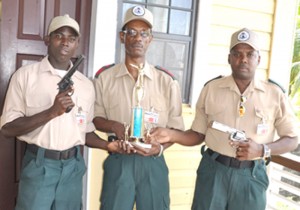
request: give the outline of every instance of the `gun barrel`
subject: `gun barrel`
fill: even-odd
[[[235,141],[247,141],[247,139],[244,131],[236,130],[238,129],[233,128],[221,123],[214,121],[212,121],[211,124],[211,128],[213,128],[217,130],[221,131],[225,133],[229,133],[230,135],[229,139]]]
[[[211,128],[213,128],[220,131],[231,134],[232,133],[238,132],[237,131],[237,130],[226,125],[218,122],[216,121],[212,121],[211,124]]]
[[[75,71],[84,59],[85,58],[84,55],[79,55],[75,62],[74,63],[71,69],[70,69],[71,71],[74,67]]]
[[[71,85],[73,84],[72,80],[71,79],[72,75],[74,74],[78,67],[84,59],[85,57],[83,55],[79,55],[75,62],[74,63],[72,67],[67,73],[60,81],[57,85],[58,85],[58,88],[60,92],[64,91],[65,90]]]

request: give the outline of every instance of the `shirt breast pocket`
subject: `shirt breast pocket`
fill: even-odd
[[[46,93],[44,94],[34,94],[30,95],[28,94],[25,99],[25,105],[26,103],[25,111],[25,115],[27,116],[31,116],[35,114],[39,113],[51,107],[52,103],[53,103],[51,99],[52,97],[47,95]]]
[[[209,120],[213,120],[217,119],[221,120],[225,117],[227,117],[223,114],[227,112],[226,109],[227,108],[228,110],[228,107],[224,106],[225,105],[215,103],[211,103],[211,104],[205,106],[205,112],[207,115]]]
[[[255,123],[258,124],[273,124],[274,122],[275,116],[275,112],[273,107],[263,107],[261,108],[255,108]]]

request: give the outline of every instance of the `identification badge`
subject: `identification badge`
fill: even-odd
[[[82,125],[80,124],[85,124],[86,122],[86,114],[81,112],[82,110],[81,106],[80,108],[79,106],[78,111],[76,114],[76,118],[77,124]]]
[[[145,123],[156,124],[158,123],[159,115],[158,113],[149,111],[145,111],[144,115],[144,119]]]
[[[257,134],[260,135],[264,135],[268,133],[268,130],[269,128],[267,124],[261,123],[262,124],[258,124],[257,129]]]

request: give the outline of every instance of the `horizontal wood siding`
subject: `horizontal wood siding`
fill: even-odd
[[[171,210],[190,210],[193,197],[195,183],[196,177],[196,171],[200,161],[201,157],[200,150],[200,146],[188,147],[175,144],[166,150],[164,154],[169,170],[170,191],[171,203]],[[194,110],[187,105],[183,105],[183,114],[185,126],[186,130],[190,128],[194,117]]]
[[[274,13],[275,9],[275,0],[245,0],[241,1],[235,0],[213,0],[212,7],[210,29],[208,57],[209,59],[209,72],[215,72],[215,75],[226,74],[224,75],[230,74],[231,71],[228,65],[227,57],[229,50],[230,39],[232,33],[244,27],[254,30],[260,36],[261,52],[262,59],[257,72],[257,76],[261,78],[266,78],[268,74],[270,62],[270,52],[272,37]]]

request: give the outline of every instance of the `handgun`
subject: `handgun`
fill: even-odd
[[[78,67],[84,59],[84,56],[80,54],[74,63],[72,67],[67,73],[61,80],[57,85],[58,85],[59,93],[60,93],[66,90],[71,86],[74,84],[74,83],[71,78],[73,74],[74,74]],[[70,112],[72,108],[73,107],[68,107],[65,112],[66,113]],[[71,95],[73,94],[72,92]]]
[[[222,132],[230,134],[229,137],[230,140],[237,141],[247,141],[246,135],[244,131],[241,131],[223,124],[216,121],[212,121],[210,124],[210,127],[217,130],[222,131]]]

